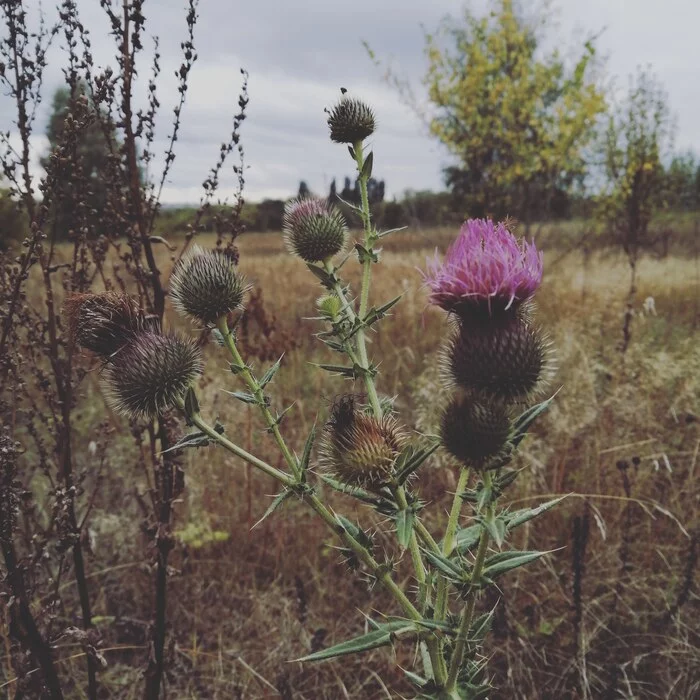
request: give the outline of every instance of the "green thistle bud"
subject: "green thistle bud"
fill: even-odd
[[[333,320],[339,316],[342,310],[342,304],[339,298],[335,295],[331,294],[322,297],[317,300],[317,307],[322,315],[328,319]]]
[[[333,205],[324,200],[315,198],[297,198],[286,204],[283,220],[283,230],[289,250],[307,262],[311,263],[325,261],[340,252],[344,247],[347,234],[347,225],[341,212]]]
[[[243,277],[237,271],[234,257],[223,251],[205,250],[195,245],[177,264],[172,274],[170,282],[170,294],[175,308],[181,313],[207,325],[212,325],[232,311],[242,308],[243,302],[247,287]]]
[[[467,395],[457,395],[443,412],[440,429],[442,443],[446,450],[461,462],[478,470],[489,469],[489,463],[499,467],[503,462],[503,458],[509,451],[509,443],[511,436],[512,425],[506,406],[501,402],[488,399],[475,399]]]
[[[172,335],[165,335],[147,331],[136,335],[132,341],[113,357],[105,372],[110,402],[116,410],[133,418],[155,418],[183,398],[188,389],[202,372],[202,359],[199,347],[190,339]]]
[[[112,292],[97,293],[73,294],[65,301],[64,308],[67,317],[70,336],[73,342],[105,359],[111,357],[133,338],[133,334],[145,328],[146,320],[137,302],[128,295]]]
[[[321,451],[321,462],[325,469],[339,480],[349,485],[370,489],[376,489],[387,483],[391,478],[396,458],[405,444],[406,436],[395,419],[390,414],[378,419],[357,409],[355,396],[348,395],[342,397],[332,406]]]
[[[539,330],[520,316],[488,319],[478,323],[462,324],[447,351],[445,364],[449,377],[459,387],[509,401],[526,398],[537,392],[546,382],[550,371],[549,345]]]
[[[372,134],[376,127],[376,120],[373,110],[365,103],[357,99],[348,97],[344,94],[338,102],[328,113],[328,122],[331,140],[337,143],[355,144],[361,142]]]

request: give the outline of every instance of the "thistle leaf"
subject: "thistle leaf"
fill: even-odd
[[[413,527],[415,522],[415,513],[411,508],[399,510],[395,519],[397,538],[401,547],[405,550],[409,545],[413,531]]]
[[[343,365],[321,364],[317,364],[318,367],[332,373],[338,374],[347,378],[356,379],[356,370],[355,366],[351,367],[341,366]]]
[[[488,532],[490,536],[496,543],[499,548],[501,547],[504,542],[507,524],[505,519],[501,516],[497,516],[493,514],[486,517],[480,518],[480,522],[483,528]]]
[[[324,287],[332,291],[335,283],[333,276],[328,274],[324,269],[312,263],[307,263],[307,267],[319,280]]]
[[[507,572],[536,560],[545,555],[551,553],[550,551],[526,551],[512,550],[505,552],[501,552],[493,556],[486,560],[483,572],[483,576],[491,580]]]
[[[524,509],[515,511],[506,515],[507,523],[507,527],[509,531],[535,518],[554,507],[568,496],[567,494],[548,501],[534,508]]]
[[[391,644],[397,634],[408,632],[418,633],[411,623],[402,620],[383,624],[381,628],[370,632],[301,658],[296,661],[319,661],[370,650]]]
[[[360,177],[368,180],[372,176],[373,162],[373,152],[370,152],[364,162],[360,176]]]
[[[169,448],[160,452],[163,454],[176,450],[188,447],[194,447],[207,446],[209,443],[209,439],[205,434],[200,431],[195,431],[181,437],[176,443]]]
[[[232,392],[227,390],[223,390],[224,392],[245,403],[254,405],[258,404],[258,400],[254,395],[247,392],[242,392],[236,391]]]
[[[284,490],[275,497],[272,502],[268,507],[263,516],[252,526],[251,530],[257,527],[275,511],[285,500],[291,496],[293,492],[288,490]]]
[[[307,471],[309,464],[312,448],[315,440],[316,432],[316,423],[315,421],[305,443],[305,444],[301,459],[298,461],[299,467],[303,475]]]
[[[395,465],[396,474],[395,479],[400,484],[404,484],[407,479],[438,449],[440,443],[436,441],[426,447],[417,447],[410,445],[404,448],[397,458]]]
[[[196,415],[200,412],[200,408],[198,400],[194,389],[190,387],[185,395],[184,400],[184,410],[187,417],[190,418]]]
[[[284,356],[284,352],[280,357],[267,371],[260,380],[259,383],[260,388],[262,389],[272,380],[279,369],[281,365],[281,362]]]
[[[452,560],[436,554],[428,550],[424,550],[425,556],[432,565],[443,573],[451,580],[459,582],[463,581],[464,578],[462,569],[456,565]]]
[[[481,526],[477,524],[458,530],[455,537],[455,548],[461,555],[474,548],[478,543],[481,531]]]
[[[556,395],[556,393],[548,399],[528,409],[524,412],[515,420],[513,428],[513,436],[511,440],[512,447],[517,447],[527,434],[529,427],[539,415],[549,408]]]

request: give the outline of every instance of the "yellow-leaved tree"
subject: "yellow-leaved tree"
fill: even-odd
[[[425,82],[433,109],[429,119],[430,130],[458,161],[445,170],[447,185],[463,198],[470,215],[516,216],[528,227],[535,217],[548,215],[586,176],[586,151],[592,140],[597,118],[606,107],[603,91],[595,75],[595,48],[593,39],[586,40],[574,60],[566,60],[558,48],[547,51],[543,47],[550,21],[545,7],[528,19],[511,0],[494,0],[493,10],[482,17],[465,8],[462,18],[446,17],[436,32],[426,35],[427,72]]]

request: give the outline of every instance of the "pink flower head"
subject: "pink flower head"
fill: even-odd
[[[457,238],[448,248],[444,261],[440,260],[436,251],[435,258],[427,260],[427,270],[423,275],[430,292],[430,302],[448,311],[481,312],[485,310],[490,314],[516,308],[524,301],[532,297],[542,281],[543,267],[543,254],[537,251],[534,242],[518,241],[503,222],[495,224],[489,219],[470,219],[464,223]]]

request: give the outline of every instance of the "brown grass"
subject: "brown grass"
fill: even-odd
[[[523,474],[507,496],[516,508],[562,493],[574,493],[559,508],[517,532],[517,544],[525,548],[558,549],[544,562],[504,578],[501,604],[489,645],[497,689],[491,698],[691,698],[700,696],[700,604],[695,579],[700,524],[698,517],[700,382],[699,278],[697,262],[689,259],[645,260],[639,269],[638,316],[634,321],[632,345],[624,359],[618,351],[628,279],[623,259],[595,256],[585,268],[573,253],[548,270],[538,304],[538,318],[554,340],[560,367],[554,384],[562,387],[555,404],[522,449]],[[361,611],[395,611],[381,590],[370,591],[345,570],[327,531],[302,504],[289,503],[258,528],[250,529],[268,505],[275,485],[225,453],[212,448],[186,452],[186,492],[175,516],[180,532],[170,592],[171,647],[168,698],[394,698],[410,691],[397,667],[412,664],[404,646],[314,666],[289,661],[362,630]],[[125,422],[112,416],[109,468],[92,515],[94,605],[105,640],[108,669],[101,675],[106,698],[140,698],[140,675],[151,592],[151,574],[146,568],[139,502],[148,486],[135,470],[134,445]],[[349,386],[308,364],[326,355],[312,335],[318,286],[302,263],[285,253],[279,235],[251,234],[240,238],[241,269],[262,291],[270,328],[263,339],[253,323],[244,341],[255,365],[256,349],[293,344],[271,389],[276,407],[295,405],[282,426],[289,443],[299,452],[314,421],[324,419],[329,399]],[[443,317],[428,307],[416,269],[435,246],[444,246],[450,231],[396,233],[375,273],[372,298],[377,304],[403,294],[395,313],[372,338],[370,353],[381,362],[380,392],[397,396],[404,421],[428,430],[440,392],[433,365],[447,325]],[[219,390],[235,386],[223,356],[212,347],[199,397],[206,416],[223,420],[229,434],[246,448],[282,467],[281,461],[255,414]],[[427,466],[418,483],[432,529],[442,529],[455,476],[449,466]],[[85,381],[79,409],[85,444],[77,447],[85,469],[92,469],[87,445],[104,413],[96,371]],[[62,648],[62,667],[81,681],[80,649]],[[371,526],[377,520],[339,497],[332,502]],[[357,289],[358,265],[352,260],[344,271]],[[640,311],[645,298],[654,298],[656,314]],[[398,578],[411,587],[409,567],[401,566]],[[171,315],[171,324],[186,329],[183,322]]]

